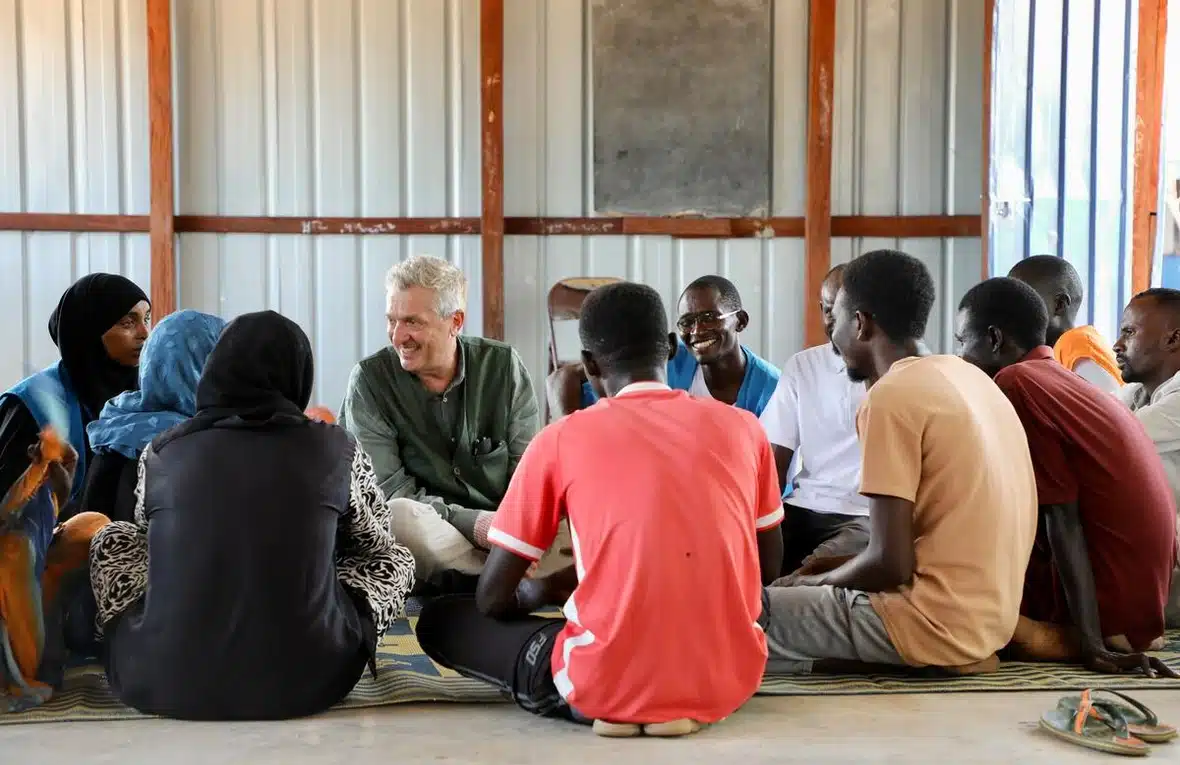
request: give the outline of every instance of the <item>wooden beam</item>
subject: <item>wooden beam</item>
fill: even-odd
[[[1136,113],[1134,139],[1133,197],[1131,270],[1132,295],[1150,287],[1153,255],[1155,223],[1159,199],[1159,165],[1161,157],[1161,137],[1165,47],[1167,18],[1167,0],[1140,0],[1138,15],[1138,46],[1136,68]]]
[[[543,236],[652,235],[687,238],[805,237],[805,219],[796,217],[756,218],[669,218],[647,217],[590,217],[586,218],[505,218],[506,234]],[[831,218],[830,236],[834,238],[851,237],[913,238],[976,237],[981,234],[981,220],[979,215],[930,215],[926,216],[836,216]]]
[[[503,164],[504,151],[503,118],[504,0],[480,0],[481,158],[482,193],[480,229],[481,233],[483,310],[483,336],[503,340],[505,323],[504,304],[504,265]]]
[[[859,237],[898,238],[946,238],[977,237],[981,236],[981,221],[978,215],[916,215],[912,216],[836,216],[831,219],[831,236],[836,238]]]
[[[833,88],[836,28],[836,0],[810,0],[808,43],[809,47],[807,123],[806,195],[804,232],[806,257],[805,272],[805,345],[809,347],[826,342],[822,316],[818,307],[818,297],[824,277],[830,268],[832,226],[831,211],[832,133]]]
[[[476,234],[480,232],[480,219],[472,217],[462,218],[385,218],[363,217],[356,218],[336,217],[307,218],[295,217],[210,216],[183,215],[175,217],[175,230],[182,233],[229,233],[320,235],[445,235]]]
[[[991,167],[991,123],[995,10],[995,0],[984,0],[983,68],[981,170],[982,182],[980,228],[981,250],[981,279],[986,280],[991,276],[991,261],[989,253],[989,234],[991,203],[990,177]]]
[[[680,238],[800,238],[806,233],[803,217],[741,218],[669,218],[632,216],[624,217],[584,217],[578,218],[504,217],[504,234],[527,236],[592,236],[647,235]],[[480,235],[481,219],[473,217],[441,218],[318,217],[177,215],[172,219],[175,233],[396,236],[401,235]],[[931,215],[923,216],[835,216],[831,218],[831,237],[932,238],[981,236],[981,219],[973,215]],[[150,233],[150,216],[28,213],[0,213],[0,231],[45,231]]]
[[[110,232],[145,233],[149,231],[149,216],[33,213],[0,213],[0,231],[32,231],[55,232]]]
[[[176,266],[175,262],[172,75],[171,0],[146,0],[149,110],[150,222],[150,290],[154,319],[162,318],[176,309]]]

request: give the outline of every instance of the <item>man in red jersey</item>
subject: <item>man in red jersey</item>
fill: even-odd
[[[1025,283],[1009,278],[992,278],[971,289],[960,302],[957,327],[958,354],[989,374],[1017,411],[1028,440],[1036,478],[1039,515],[1037,534],[1026,575],[1020,618],[1013,639],[1013,649],[1023,658],[1052,661],[1082,661],[1091,669],[1107,672],[1134,671],[1175,676],[1161,661],[1141,653],[1161,644],[1165,625],[1164,613],[1176,552],[1174,499],[1161,461],[1145,429],[1122,403],[1057,362],[1045,341],[1048,315],[1039,295]]]
[[[591,724],[601,736],[684,735],[729,716],[759,688],[768,652],[760,625],[761,584],[777,577],[782,559],[782,505],[773,453],[754,415],[716,401],[695,399],[666,385],[666,363],[675,344],[659,294],[647,286],[623,282],[600,287],[587,298],[579,325],[585,370],[601,401],[546,427],[527,448],[488,533],[492,548],[475,596],[440,597],[424,606],[416,631],[424,651],[438,663],[502,687],[527,711]],[[562,518],[569,520],[575,565],[550,577],[527,579],[526,570],[552,544]],[[545,604],[563,604],[564,619],[528,615]]]

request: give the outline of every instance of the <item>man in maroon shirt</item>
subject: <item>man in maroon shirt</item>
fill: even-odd
[[[1024,426],[1034,462],[1040,509],[1037,537],[1026,576],[1020,620],[1011,647],[1022,658],[1062,661],[1081,660],[1091,669],[1108,672],[1140,669],[1147,675],[1177,676],[1164,663],[1140,653],[1159,646],[1164,630],[1164,613],[1176,551],[1174,499],[1162,464],[1150,439],[1134,416],[1114,398],[1056,362],[1045,340],[1048,313],[1039,295],[1024,283],[1008,278],[992,278],[972,288],[960,302],[956,332],[960,355],[989,374],[1013,404]]]

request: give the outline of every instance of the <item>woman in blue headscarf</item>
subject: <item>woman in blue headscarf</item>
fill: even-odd
[[[88,425],[87,432],[94,455],[93,464],[89,470],[81,504],[86,510],[101,513],[114,521],[133,521],[137,463],[144,448],[160,433],[191,418],[196,413],[196,388],[207,359],[226,324],[220,317],[192,310],[184,310],[169,315],[159,322],[142,349],[139,367],[139,389],[122,393],[105,404],[98,419]]]

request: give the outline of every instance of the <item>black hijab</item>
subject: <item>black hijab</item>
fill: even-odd
[[[81,278],[64,292],[48,323],[49,334],[60,351],[63,365],[85,410],[84,419],[96,418],[106,401],[124,391],[137,389],[138,368],[125,366],[108,356],[101,337],[139,303],[149,299],[136,284],[122,276],[106,273],[93,273]]]
[[[268,310],[239,316],[227,325],[209,357],[197,387],[197,414],[194,420],[194,430],[216,426],[233,427],[268,428],[302,425],[309,421],[304,414],[311,397],[314,379],[314,364],[310,341],[298,324],[276,312]]]

